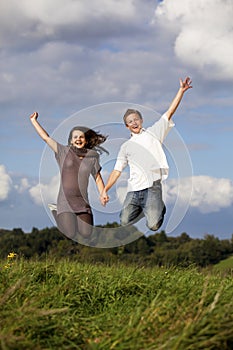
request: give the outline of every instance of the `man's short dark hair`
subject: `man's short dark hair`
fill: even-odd
[[[141,114],[138,110],[132,109],[127,109],[127,110],[124,115],[123,118],[125,125],[127,125],[126,120],[127,117],[132,114],[136,114],[141,118],[139,119],[143,119]]]

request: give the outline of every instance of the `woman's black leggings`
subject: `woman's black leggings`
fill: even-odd
[[[90,213],[82,213],[78,214],[70,212],[65,212],[58,215],[56,211],[52,211],[52,213],[56,221],[59,230],[66,236],[71,239],[76,239],[78,234],[85,238],[89,238],[91,236],[93,227],[93,215]]]

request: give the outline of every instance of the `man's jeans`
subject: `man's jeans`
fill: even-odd
[[[154,231],[158,230],[161,226],[163,222],[166,208],[162,199],[162,192],[161,179],[154,182],[152,187],[143,190],[128,192],[125,199],[123,208],[120,215],[121,223],[122,226],[130,224],[133,224],[139,220],[144,216],[146,217],[147,225],[149,229]]]

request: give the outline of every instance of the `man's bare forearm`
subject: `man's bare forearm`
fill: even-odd
[[[105,187],[105,191],[107,192],[116,182],[119,177],[120,177],[121,173],[121,172],[117,170],[113,170],[109,176],[107,183]]]
[[[169,120],[170,120],[173,115],[177,109],[182,99],[185,92],[186,91],[191,88],[192,88],[191,84],[192,82],[190,78],[188,76],[184,81],[180,79],[180,87],[176,95],[166,113],[167,116]]]

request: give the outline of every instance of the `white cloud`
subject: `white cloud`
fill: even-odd
[[[29,182],[27,178],[22,178],[21,180],[20,178],[20,183],[19,185],[15,185],[15,189],[20,193],[22,193],[26,191],[26,190],[30,188],[30,186]]]
[[[195,176],[191,178],[183,178],[178,180],[172,179],[167,181],[166,198],[167,203],[174,203],[176,200],[178,205],[180,205],[188,200],[187,196],[190,192],[190,187],[192,187],[192,195],[189,203],[190,207],[196,208],[202,213],[206,213],[217,212],[225,208],[230,207],[233,203],[233,184],[231,180],[226,178],[216,178],[208,176]]]
[[[111,34],[118,34],[122,32],[122,27],[127,28],[138,26],[140,14],[137,10],[137,2],[130,0],[94,0],[89,4],[84,0],[59,0],[59,4],[57,0],[42,0],[35,2],[28,0],[21,0],[20,3],[15,0],[1,0],[0,26],[1,32],[1,44],[11,47],[13,43],[17,47],[21,45],[26,45],[30,42],[31,47],[35,47],[35,43],[43,43],[49,40],[73,41],[78,42],[85,36],[86,38],[91,37],[99,40],[99,36],[107,37]]]
[[[4,165],[0,165],[0,201],[3,201],[7,199],[12,186],[12,180],[8,173],[7,173],[6,169]]]
[[[61,104],[68,106],[87,106],[92,103],[109,100],[121,100],[123,95],[126,99],[136,98],[144,91],[152,91],[151,87],[142,89],[147,76],[144,62],[155,62],[154,54],[143,55],[137,50],[132,52],[132,47],[137,45],[136,35],[143,35],[154,9],[152,3],[145,3],[141,0],[94,0],[90,4],[83,0],[59,0],[59,7],[57,0],[42,0],[35,3],[28,0],[22,0],[19,5],[16,0],[2,0],[0,15],[0,45],[4,52],[0,60],[0,64],[3,72],[0,76],[0,101],[5,105],[15,105],[17,109],[23,104],[37,108],[40,96],[40,112],[44,104],[48,115],[50,106],[55,110],[57,103],[61,111]],[[128,72],[131,78],[126,81],[124,72]],[[127,47],[127,53],[122,53],[123,47]],[[24,89],[20,89],[24,81]],[[132,41],[132,35],[136,39]]]
[[[233,40],[233,29],[232,25],[233,9],[232,0],[205,0],[178,0],[174,2],[173,0],[164,0],[157,8],[155,14],[154,22],[158,21],[160,25],[175,35],[175,45],[174,47],[177,57],[187,65],[191,65],[201,71],[204,75],[210,79],[218,79],[233,80],[233,48],[232,44]]]
[[[29,193],[35,204],[39,205],[43,205],[43,203],[47,204],[48,203],[56,203],[57,193],[58,195],[59,181],[59,174],[55,175],[57,176],[52,177],[51,181],[47,184],[40,183],[33,187],[29,190]]]
[[[111,16],[122,18],[129,18],[134,16],[135,12],[134,5],[132,0],[120,0],[116,1],[112,0],[93,0],[87,7],[86,1],[79,0],[77,1],[68,0],[59,1],[59,7],[57,1],[58,0],[41,0],[34,5],[30,0],[22,0],[21,5],[23,9],[28,16],[32,18],[39,18],[43,22],[51,25],[56,24],[63,24],[68,25],[72,23],[83,22],[87,23],[90,19],[106,17],[107,19]]]

